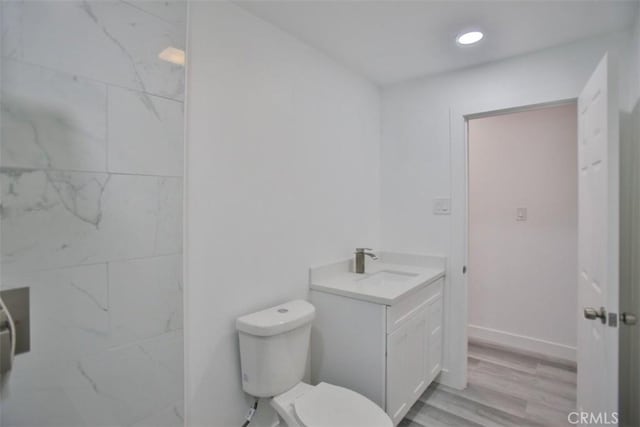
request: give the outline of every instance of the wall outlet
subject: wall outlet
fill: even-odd
[[[433,213],[436,215],[450,215],[451,211],[450,203],[450,199],[448,198],[437,198],[439,199],[434,199],[434,204]]]

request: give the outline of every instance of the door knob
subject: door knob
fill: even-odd
[[[584,317],[587,319],[593,320],[594,319],[599,318],[603,324],[606,323],[606,311],[604,307],[600,307],[600,309],[598,310],[592,307],[587,307],[585,308],[584,309]]]
[[[637,318],[635,314],[631,313],[626,313],[626,312],[620,314],[620,321],[626,325],[635,325],[637,322]]]

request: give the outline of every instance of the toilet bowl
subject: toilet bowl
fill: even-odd
[[[301,382],[304,376],[309,348],[311,324],[315,314],[315,307],[305,300],[296,300],[238,318],[236,324],[239,336],[243,391],[257,398],[270,398],[270,403],[281,419],[281,423],[289,427],[393,427],[392,421],[382,409],[366,397],[352,390],[322,382],[315,386]]]
[[[299,383],[290,390],[271,399],[271,405],[288,427],[392,427],[392,421],[383,410],[370,400],[360,394],[345,388],[322,382],[315,386],[304,383]]]

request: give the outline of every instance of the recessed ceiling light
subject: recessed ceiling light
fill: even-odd
[[[185,66],[185,50],[179,49],[172,47],[168,47],[162,51],[158,56],[161,59],[168,62],[178,65]]]
[[[461,45],[469,45],[474,44],[478,42],[483,39],[484,35],[481,31],[471,31],[459,34],[456,39],[457,43]]]

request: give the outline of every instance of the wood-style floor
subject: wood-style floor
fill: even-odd
[[[464,390],[457,390],[435,383],[430,386],[412,408],[399,426],[404,427],[474,426],[568,426],[567,414],[575,410],[576,400],[576,369],[575,364],[538,358],[533,356],[514,353],[504,349],[474,343],[469,345],[468,370],[468,387]]]

